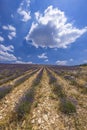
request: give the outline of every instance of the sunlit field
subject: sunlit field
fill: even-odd
[[[87,66],[70,66],[72,67],[66,66],[41,65],[17,64],[0,64],[0,130],[87,130]]]

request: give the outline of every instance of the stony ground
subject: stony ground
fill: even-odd
[[[57,102],[57,101],[51,99],[51,97],[52,93],[51,88],[49,84],[49,79],[48,79],[46,71],[44,71],[41,83],[40,82],[40,86],[36,93],[36,97],[35,98],[37,101],[37,107],[33,108],[31,112],[31,116],[30,120],[32,121],[30,121],[32,125],[32,130],[63,130],[64,128],[64,124],[62,123],[60,115],[58,113],[56,108],[58,103]]]
[[[73,71],[69,70],[62,72],[63,71],[57,69],[55,70],[54,68],[41,66],[38,70],[34,70],[35,72],[32,71],[26,72],[24,78],[24,80],[22,76],[19,77],[20,81],[22,79],[23,81],[19,82],[21,83],[16,85],[11,86],[12,88],[8,93],[4,94],[3,98],[1,98],[0,103],[0,130],[87,130],[87,91],[86,87],[87,81],[87,76],[86,74],[87,68],[82,68],[82,71],[78,72],[80,74],[76,75],[78,70]],[[10,83],[15,83],[19,79],[15,79]],[[7,87],[5,86],[9,83],[3,83],[2,87]],[[62,76],[61,73],[62,73],[64,74]],[[27,75],[28,75],[26,78],[25,77]],[[81,75],[84,74],[84,76]],[[69,104],[67,102],[68,100]],[[61,106],[62,103],[62,108]]]
[[[31,77],[26,81],[25,82],[14,89],[13,90],[13,91],[6,96],[5,97],[5,98],[1,100],[0,105],[0,121],[3,122],[7,120],[9,120],[9,119],[12,115],[10,114],[14,112],[13,111],[15,112],[15,108],[16,109],[15,107],[17,106],[17,103],[18,105],[22,97],[24,97],[24,96],[27,92],[31,86],[31,84],[36,77],[37,74],[35,74],[35,75]]]

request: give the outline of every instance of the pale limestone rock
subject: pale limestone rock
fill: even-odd
[[[38,120],[39,125],[40,124],[42,123],[41,118],[38,119]]]
[[[48,121],[48,116],[47,115],[43,115],[44,120],[47,121]]]
[[[33,125],[35,122],[34,118],[31,122]]]

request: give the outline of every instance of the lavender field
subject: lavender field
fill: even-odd
[[[47,65],[21,64],[0,64],[0,130],[87,130],[87,66],[70,66],[72,67],[66,66]]]

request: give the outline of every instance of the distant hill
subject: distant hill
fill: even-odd
[[[87,66],[87,63],[83,64],[79,65],[81,66]]]

